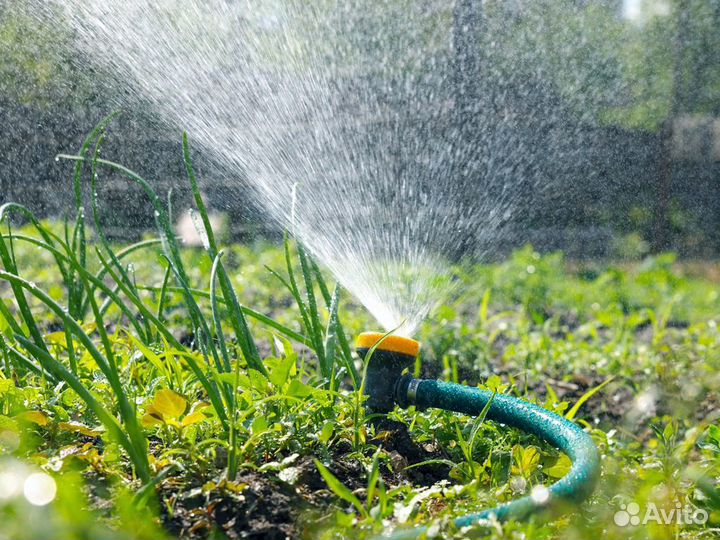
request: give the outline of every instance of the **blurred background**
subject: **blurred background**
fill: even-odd
[[[416,15],[408,18],[409,32],[445,28],[448,35],[464,35],[443,52],[456,71],[452,92],[437,99],[437,108],[448,109],[447,123],[463,122],[463,132],[473,137],[472,116],[453,114],[478,98],[496,114],[513,114],[528,121],[515,123],[526,145],[517,152],[532,151],[532,166],[543,170],[551,189],[539,190],[527,211],[516,217],[515,232],[502,249],[508,250],[529,242],[542,251],[561,249],[572,257],[638,258],[650,252],[675,251],[687,258],[716,258],[720,249],[720,0],[540,0],[536,1],[426,0],[419,2],[393,1],[372,3],[352,28],[362,33],[363,25],[379,25],[411,3]],[[72,208],[71,164],[53,159],[60,152],[75,153],[97,122],[125,101],[107,76],[74,57],[72,29],[35,16],[24,0],[0,0],[0,202],[19,201],[45,217],[61,216]],[[162,191],[172,188],[178,209],[187,201],[179,133],[162,128],[148,109],[126,110],[112,126],[102,154],[140,172]],[[244,180],[239,178],[229,187],[208,158],[198,157],[201,180],[212,207],[228,216],[229,231],[240,240],[279,233],[238,189]],[[152,226],[152,209],[135,187],[117,178],[101,183],[109,231],[117,238],[137,237]],[[532,112],[553,109],[552,124],[537,122]],[[408,130],[418,125],[417,110],[407,109]],[[569,146],[563,167],[553,166],[564,145]],[[373,77],[359,65],[348,77]],[[446,132],[448,126],[437,126],[438,133]]]

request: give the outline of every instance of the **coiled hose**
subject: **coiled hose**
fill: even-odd
[[[505,395],[498,395],[486,390],[432,380],[417,379],[407,375],[401,376],[402,371],[411,365],[417,354],[420,345],[413,340],[391,336],[391,340],[379,333],[363,333],[358,338],[358,353],[363,358],[372,350],[367,369],[365,391],[368,396],[367,404],[372,411],[382,413],[389,412],[396,404],[402,407],[413,405],[420,409],[435,408],[471,415],[479,415],[490,401],[486,418],[521,430],[534,435],[554,446],[570,458],[572,465],[568,474],[554,484],[540,497],[527,496],[496,507],[456,518],[456,527],[465,527],[493,517],[499,521],[524,519],[536,512],[548,510],[560,510],[565,506],[577,505],[592,493],[600,472],[600,459],[598,451],[590,435],[568,420],[543,408],[520,399]],[[395,540],[410,540],[418,537],[426,531],[426,526],[409,529],[401,529],[381,538]]]

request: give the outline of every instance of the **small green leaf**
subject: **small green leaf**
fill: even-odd
[[[252,388],[258,391],[262,394],[266,394],[270,393],[271,389],[268,383],[268,379],[260,372],[254,369],[248,369],[247,372]]]
[[[268,377],[271,383],[277,388],[282,388],[293,373],[297,356],[293,354],[280,358],[271,358],[265,359],[265,364],[269,372]]]
[[[164,373],[165,370],[164,365],[159,355],[157,354],[144,344],[138,339],[130,333],[126,331],[126,334],[133,344],[140,352],[160,373]]]
[[[215,376],[217,376],[218,381],[222,382],[234,387],[237,382],[240,387],[247,388],[251,386],[250,381],[248,377],[241,374],[236,381],[236,373],[219,373]]]
[[[563,454],[557,458],[552,466],[543,469],[544,473],[552,478],[559,479],[567,475],[570,470],[572,466],[572,462],[568,456]]]
[[[321,443],[325,444],[329,441],[332,436],[334,432],[334,422],[329,421],[324,424],[318,437],[318,439]]]
[[[523,447],[520,445],[515,445],[513,448],[513,458],[514,464],[512,467],[512,473],[519,475],[525,478],[529,478],[539,465],[540,459],[540,454],[536,446]]]
[[[293,379],[290,383],[287,390],[287,395],[294,397],[306,397],[310,395],[314,392],[313,388],[303,383],[297,379]]]
[[[503,383],[501,378],[497,375],[491,375],[486,381],[484,386],[489,390],[495,393],[502,394],[508,387],[508,385]]]
[[[252,423],[252,430],[253,434],[258,434],[267,431],[268,427],[268,423],[266,418],[261,415],[257,415],[254,419]]]

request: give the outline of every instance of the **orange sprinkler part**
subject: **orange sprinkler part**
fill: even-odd
[[[370,349],[382,339],[376,350],[398,353],[414,357],[418,355],[420,347],[420,343],[410,338],[393,335],[389,335],[383,339],[386,334],[378,332],[364,332],[357,337],[356,346],[359,349]]]

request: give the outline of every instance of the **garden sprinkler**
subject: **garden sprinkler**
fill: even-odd
[[[532,490],[532,494],[505,504],[454,519],[457,527],[469,526],[481,520],[495,520],[522,519],[541,511],[559,511],[564,506],[573,506],[591,495],[600,472],[599,453],[590,436],[576,425],[557,414],[520,399],[462,385],[432,380],[418,379],[403,371],[413,366],[420,347],[419,342],[409,338],[373,332],[359,334],[357,341],[357,352],[363,360],[374,347],[368,362],[365,383],[366,405],[371,412],[385,414],[391,411],[396,404],[404,408],[414,405],[419,409],[438,408],[470,415],[478,415],[488,406],[486,418],[521,430],[541,438],[567,455],[573,463],[569,471],[561,480],[547,488],[540,486]],[[395,540],[418,537],[426,529],[420,528],[401,530],[389,536]]]

